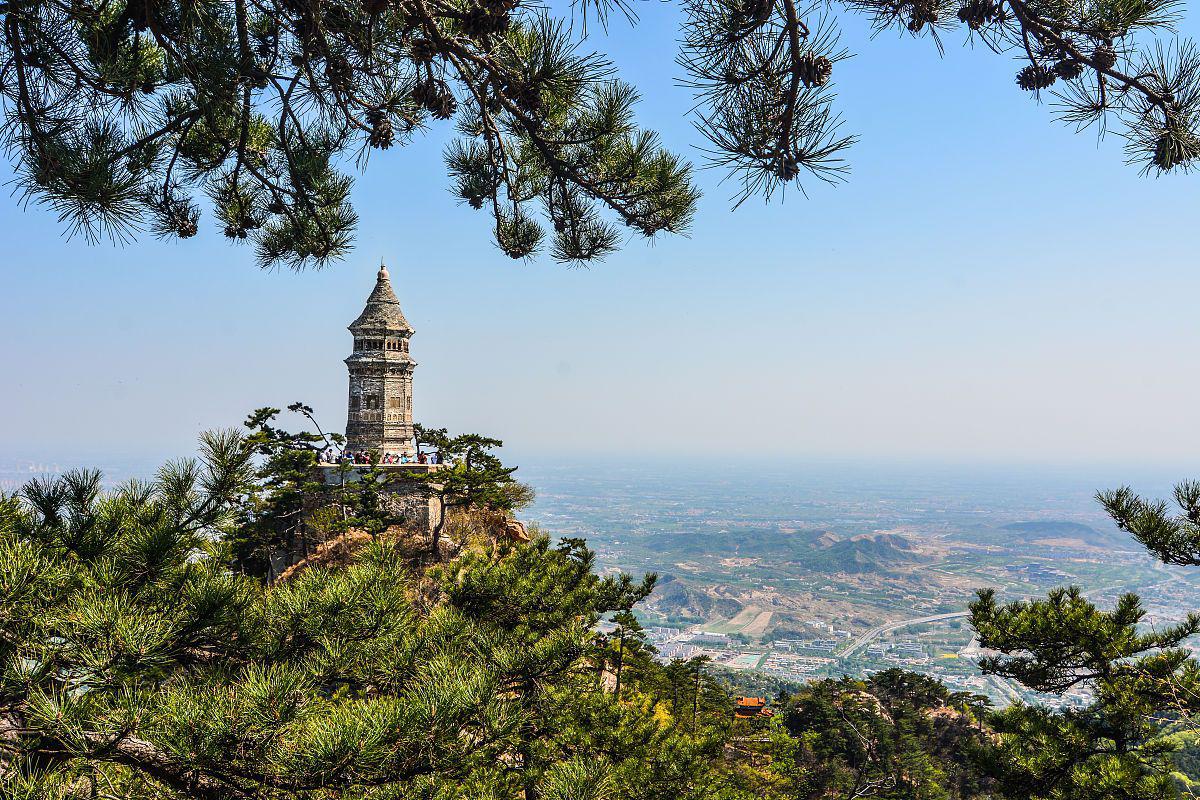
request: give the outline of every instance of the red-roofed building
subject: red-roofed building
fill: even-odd
[[[773,715],[773,711],[766,707],[766,698],[758,697],[739,696],[735,698],[735,704],[734,719],[749,719],[757,717],[769,717]]]

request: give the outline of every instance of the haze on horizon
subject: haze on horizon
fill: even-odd
[[[1195,230],[1200,204],[1194,176],[1146,179],[1121,162],[1121,142],[1075,133],[1051,120],[1051,110],[1012,88],[1012,62],[954,46],[940,60],[930,43],[868,37],[864,22],[849,18],[844,40],[857,57],[839,66],[839,108],[858,135],[849,183],[766,206],[753,201],[732,213],[718,172],[699,172],[705,195],[691,236],[637,243],[589,270],[510,261],[490,244],[486,219],[450,198],[439,155],[450,131],[439,127],[415,145],[378,154],[354,193],[361,220],[357,251],[343,263],[319,273],[259,272],[249,249],[227,245],[208,219],[196,240],[164,244],[148,238],[123,248],[64,240],[50,211],[1,200],[0,319],[6,390],[0,394],[0,453],[33,458],[109,453],[188,455],[200,430],[238,424],[252,408],[303,399],[335,430],[344,426],[348,325],[361,307],[381,258],[387,262],[414,336],[416,418],[430,424],[493,434],[520,452],[724,458],[754,456],[1193,465],[1200,434],[1193,422],[1200,381],[1195,299],[1200,293]],[[674,38],[675,8],[644,3],[637,32],[597,43],[644,92],[639,117],[672,147],[700,161],[685,113],[691,102],[651,42]]]

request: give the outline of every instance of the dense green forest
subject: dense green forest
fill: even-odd
[[[312,478],[320,437],[281,431],[265,409],[249,419],[249,429],[204,436],[199,458],[165,465],[154,480],[103,491],[99,473],[83,471],[29,483],[17,496],[0,498],[0,796],[14,800],[68,800],[499,798],[534,800],[601,798],[878,798],[916,800],[988,798],[1171,798],[1190,785],[1198,753],[1188,715],[1195,704],[1196,665],[1178,645],[1200,627],[1195,618],[1171,629],[1145,630],[1138,598],[1126,596],[1113,611],[1100,610],[1069,588],[1037,601],[1001,605],[985,590],[972,607],[972,622],[993,654],[981,667],[1049,693],[1086,681],[1095,688],[1092,706],[1059,712],[1021,705],[995,710],[978,696],[952,692],[934,679],[897,670],[776,689],[767,715],[735,715],[734,690],[701,659],[660,663],[646,644],[634,611],[654,588],[655,576],[597,575],[585,541],[516,534],[506,515],[530,497],[483,437],[443,438],[478,448],[479,459],[453,464],[454,510],[437,545],[389,517],[381,475],[333,489]],[[1185,555],[1196,505],[1184,489],[1182,518],[1124,492],[1103,498],[1119,524],[1164,557]],[[294,545],[300,530],[339,546],[307,545],[289,569],[275,570],[263,551]]]

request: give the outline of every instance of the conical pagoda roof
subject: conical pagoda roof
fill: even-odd
[[[401,311],[398,300],[390,282],[390,276],[386,267],[381,265],[377,277],[376,285],[367,300],[364,310],[348,328],[352,331],[385,329],[389,331],[401,331],[410,333],[414,331]]]

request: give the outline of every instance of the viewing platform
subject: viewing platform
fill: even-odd
[[[373,466],[369,464],[344,462],[338,463],[321,462],[317,465],[323,476],[325,485],[339,485],[343,479],[352,482],[359,480]],[[374,465],[382,472],[391,476],[412,475],[412,476],[425,475],[435,472],[447,466],[442,463],[431,464],[411,463],[391,463]],[[346,468],[343,474],[342,466]]]
[[[374,466],[381,470],[391,472],[428,473],[444,468],[448,464],[440,463],[431,464],[411,463],[381,463]],[[350,470],[359,472],[372,468],[370,464],[346,462],[319,462],[318,466],[323,469],[336,469],[346,465]]]

